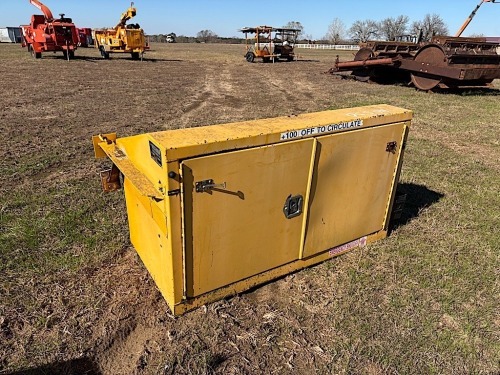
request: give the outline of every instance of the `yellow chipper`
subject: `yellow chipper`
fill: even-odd
[[[119,138],[113,132],[92,137],[96,158],[109,157],[113,167],[100,173],[104,191],[120,189],[122,173],[131,241],[174,314],[178,315],[199,306],[246,290],[254,286],[323,261],[386,236],[403,158],[403,152],[412,116],[411,111],[387,105],[378,105],[211,126],[172,130]]]
[[[129,20],[136,16],[137,12],[133,2],[132,2],[130,7],[121,15],[119,23],[112,29],[108,29],[96,30],[94,33],[95,47],[100,51],[101,55],[104,59],[109,59],[111,53],[130,53],[133,60],[142,59],[145,52],[149,47],[144,31],[140,28],[139,24],[126,24]]]

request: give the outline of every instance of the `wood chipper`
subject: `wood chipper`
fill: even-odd
[[[495,3],[495,0],[483,0],[468,18],[454,37],[446,36],[434,36],[430,42],[421,42],[419,37],[415,43],[396,41],[370,41],[362,44],[353,61],[341,62],[338,57],[330,73],[352,71],[352,75],[358,80],[380,83],[391,81],[399,81],[412,84],[419,90],[431,90],[437,87],[444,88],[469,87],[474,86],[479,87],[488,85],[495,79],[500,78],[500,64],[499,43],[487,41],[486,38],[464,38],[460,36],[470,22],[481,5],[485,2]]]
[[[246,27],[239,30],[245,34],[246,43],[245,50],[245,59],[249,62],[254,62],[255,58],[262,58],[263,63],[283,59],[289,61],[293,61],[295,57],[294,48],[298,34],[300,30],[291,28],[276,28],[269,26],[258,26],[256,27]]]
[[[130,53],[133,60],[143,59],[144,52],[150,48],[143,30],[139,24],[131,24],[127,25],[127,21],[136,16],[137,12],[133,2],[132,2],[130,7],[121,15],[119,23],[112,29],[95,30],[94,35],[94,46],[100,51],[101,55],[104,59],[109,59],[111,53]]]
[[[411,111],[387,105],[377,105],[211,126],[172,130],[119,138],[114,133],[95,136],[93,140],[96,158],[111,158],[112,167],[100,173],[104,191],[112,191],[124,186],[131,241],[175,316],[205,304],[243,291],[295,271],[362,247],[387,235],[391,214],[396,207],[395,194],[402,165],[404,149],[412,115]]]
[[[30,3],[43,12],[43,15],[32,15],[30,25],[21,25],[23,37],[22,40],[22,47],[27,47],[34,58],[41,58],[43,52],[53,52],[62,51],[64,56],[68,59],[72,58],[79,42],[79,38],[77,29],[73,23],[71,18],[64,17],[64,14],[60,14],[59,20],[54,18],[50,9],[38,0],[29,0]]]
[[[82,47],[88,48],[90,46],[94,44],[92,34],[92,29],[90,28],[77,28],[78,33],[79,37],[79,46]]]

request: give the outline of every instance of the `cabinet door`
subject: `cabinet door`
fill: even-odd
[[[297,204],[305,200],[313,157],[314,139],[307,139],[287,143],[243,150],[186,160],[182,163],[184,199],[185,265],[187,296],[196,296],[298,259],[304,225],[304,207],[286,215],[284,208],[286,202],[294,199]],[[292,212],[296,208],[292,203]]]
[[[404,134],[404,123],[399,123],[320,137],[317,138],[316,158],[309,201],[309,208],[304,247],[301,258],[305,258],[370,234],[383,229],[390,200]]]

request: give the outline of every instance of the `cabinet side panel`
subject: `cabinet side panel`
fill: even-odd
[[[158,204],[150,198],[143,195],[125,178],[124,186],[129,224],[131,241],[133,245],[147,269],[152,276],[156,284],[172,310],[175,304],[174,297],[174,280],[172,272],[172,250],[169,246],[170,242],[167,239],[167,229],[168,225],[166,217],[161,215],[161,210],[153,206]]]

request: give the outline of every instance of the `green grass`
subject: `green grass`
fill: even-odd
[[[0,221],[3,229],[0,233],[0,241],[2,242],[1,255],[5,261],[0,264],[0,272],[13,272],[17,274],[45,274],[57,271],[77,271],[83,266],[87,267],[95,265],[112,256],[119,246],[114,245],[116,233],[115,227],[117,223],[101,214],[111,208],[107,205],[116,205],[111,196],[101,196],[99,200],[90,199],[87,195],[90,188],[95,188],[96,184],[88,184],[88,181],[73,181],[63,187],[55,187],[40,194],[35,191],[30,194],[25,192],[6,197],[5,201],[0,202],[3,208],[0,217]]]

